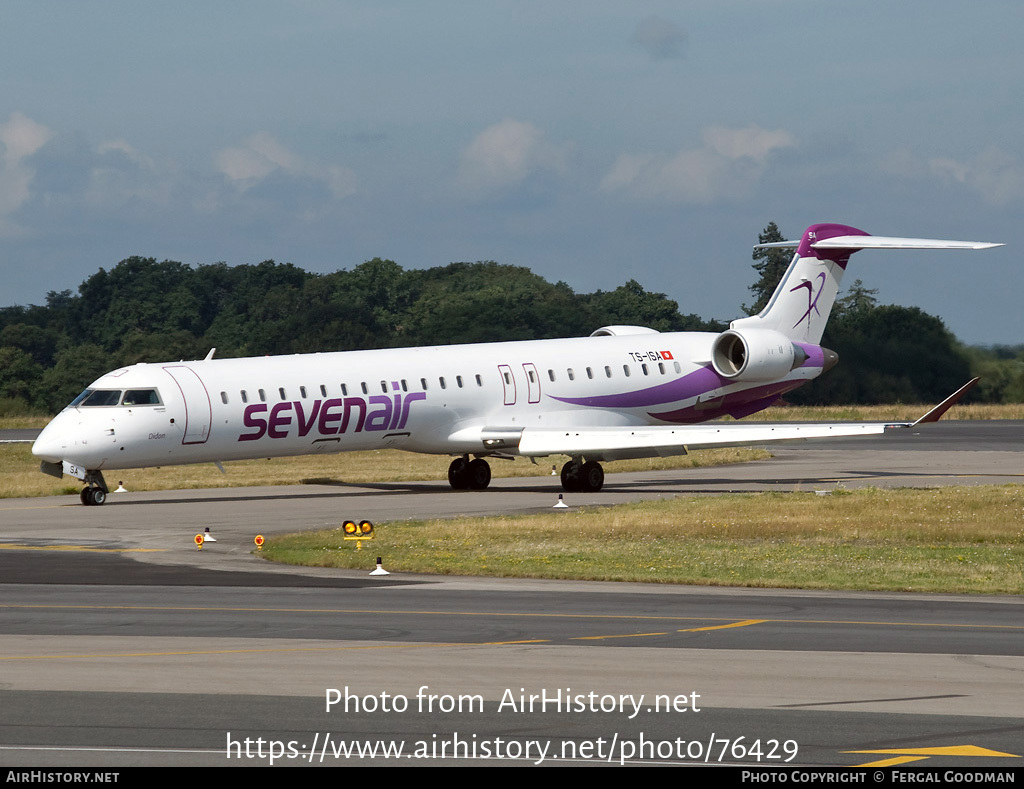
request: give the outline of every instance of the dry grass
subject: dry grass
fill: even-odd
[[[772,587],[865,589],[1024,594],[1024,491],[1016,486],[922,490],[864,490],[824,497],[807,494],[754,494],[688,498],[538,515],[398,523],[379,526],[371,553],[382,556],[390,571]],[[340,540],[336,530],[271,539],[263,552],[270,559],[317,566],[364,567],[367,559]]]
[[[914,421],[937,404],[927,404],[909,404],[850,406],[775,406],[744,418],[744,421],[854,421],[859,422]],[[1024,420],[1024,403],[1018,404],[977,404],[953,406],[943,418],[949,420]]]
[[[382,450],[339,454],[253,460],[224,463],[226,474],[221,474],[212,463],[106,472],[105,477],[112,489],[121,480],[128,490],[135,491],[328,483],[404,482],[422,480],[446,481],[449,459],[443,456],[421,455],[393,450]],[[39,472],[39,464],[31,455],[29,444],[0,445],[0,498],[78,494],[82,484],[69,476],[59,480]],[[759,449],[727,448],[723,449],[696,451],[686,456],[638,461],[623,461],[605,465],[608,472],[669,468],[685,468],[743,462],[771,457],[768,452]],[[492,460],[491,465],[494,477],[550,476],[551,463],[531,464],[523,458],[514,461]]]

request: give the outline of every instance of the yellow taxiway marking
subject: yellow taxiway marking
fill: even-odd
[[[753,619],[718,625],[709,626],[686,629],[682,629],[675,631],[680,633],[691,632],[697,632],[719,630],[746,626],[763,623],[768,620]],[[669,635],[669,632],[653,632],[651,633],[621,634],[583,637],[577,637],[571,640],[599,640],[619,638],[634,638],[660,636]]]
[[[751,619],[728,624],[702,627],[696,628],[678,630],[677,632],[696,632],[716,630],[748,626],[756,624],[760,624],[769,621],[761,619]]]
[[[25,550],[48,551],[69,551],[111,553],[136,552],[161,552],[168,549],[123,548],[98,548],[89,546],[77,545],[57,545],[39,546],[10,543],[0,543],[0,550]]]
[[[971,745],[961,745],[959,746],[925,747],[911,748],[848,751],[844,753],[863,754],[890,754],[891,758],[858,765],[860,767],[882,767],[924,760],[934,756],[961,756],[1003,758],[1021,758],[1020,755],[1005,753]]]
[[[723,625],[702,627],[677,632],[694,632],[705,629],[743,626],[747,623],[785,624],[863,625],[899,627],[946,628],[982,630],[1024,630],[1024,625],[961,624],[944,622],[903,622],[879,620],[824,620],[771,618],[738,621],[734,618],[721,618],[701,616],[683,617],[648,615],[606,615],[562,613],[463,611],[404,610],[388,609],[289,608],[270,608],[239,606],[136,606],[114,605],[38,604],[12,604],[0,603],[0,609],[79,610],[111,611],[220,612],[285,613],[375,615],[397,615],[487,617],[512,617],[546,619],[656,621],[669,623],[721,621]]]
[[[915,756],[901,756],[862,764],[854,765],[858,767],[888,767],[918,761],[929,757]]]

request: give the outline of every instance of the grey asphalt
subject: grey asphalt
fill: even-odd
[[[494,491],[456,493],[437,483],[116,494],[105,507],[83,508],[74,497],[0,501],[0,720],[0,762],[9,765],[265,765],[272,741],[301,754],[276,763],[296,765],[329,740],[323,764],[533,764],[521,749],[511,761],[482,760],[480,748],[549,743],[547,764],[594,763],[597,750],[651,745],[629,763],[690,763],[701,759],[748,764],[784,764],[783,742],[796,744],[791,765],[866,764],[893,756],[850,752],[971,746],[1012,755],[930,755],[916,766],[1020,767],[1024,726],[1024,598],[865,594],[404,576],[375,579],[363,573],[273,567],[252,555],[252,534],[336,524],[344,517],[393,518],[549,509],[561,488],[547,480],[497,480]],[[840,485],[927,486],[1022,481],[1022,423],[941,423],[917,435],[778,449],[776,459],[733,467],[612,475],[601,494],[566,496],[572,506],[730,490],[828,490]],[[352,740],[449,747],[444,759],[335,758],[331,751]],[[583,698],[580,709],[517,709],[532,693]],[[351,710],[326,709],[327,688],[349,689]],[[197,552],[190,537],[207,525],[218,541]],[[409,705],[402,711],[365,710],[400,698]],[[632,715],[618,703],[642,695],[641,712]],[[462,696],[463,710],[438,712]]]

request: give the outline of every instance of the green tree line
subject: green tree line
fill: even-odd
[[[108,370],[132,363],[202,358],[214,346],[221,357],[585,336],[604,324],[636,324],[664,331],[723,331],[728,324],[681,312],[678,303],[631,280],[613,290],[578,294],[563,282],[550,283],[526,268],[487,262],[460,262],[435,268],[406,270],[393,261],[376,258],[351,269],[316,275],[293,265],[269,260],[253,265],[229,266],[223,263],[195,266],[134,256],[87,278],[77,291],[48,292],[45,305],[0,307],[0,414],[58,411],[88,383]],[[875,293],[857,283],[837,304],[822,343],[840,353],[840,364],[828,374],[788,396],[793,403],[923,402],[941,398],[975,372],[986,376],[974,399],[994,402],[1024,399],[1024,348],[968,349],[958,344],[939,319],[914,308],[877,305]],[[755,304],[743,309],[756,313],[786,268],[790,252],[772,249],[755,252]],[[761,234],[763,241],[782,239],[773,223]]]
[[[393,261],[376,258],[353,268],[320,275],[270,260],[254,265],[227,266],[223,263],[193,267],[177,262],[131,257],[86,279],[75,294],[68,290],[48,293],[45,305],[0,308],[0,413],[55,412],[71,400],[84,386],[106,371],[132,363],[202,358],[214,346],[219,357],[245,356],[563,337],[589,333],[599,326],[622,323],[645,325],[663,331],[724,330],[725,324],[681,313],[676,302],[659,293],[648,292],[634,279],[611,291],[577,294],[563,282],[551,283],[527,269],[490,262],[461,263],[421,270],[406,270]]]

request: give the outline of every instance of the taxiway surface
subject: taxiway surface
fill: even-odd
[[[865,764],[896,758],[920,758],[922,765],[1020,766],[1024,725],[1024,599],[922,595],[818,593],[407,576],[387,576],[272,567],[251,555],[253,534],[335,525],[345,517],[385,519],[551,508],[560,489],[556,480],[500,480],[486,493],[453,492],[437,483],[118,494],[104,507],[82,508],[75,498],[0,500],[0,761],[9,765],[230,765],[293,764],[321,763],[485,764],[507,756],[522,764],[634,763]],[[730,467],[609,476],[607,492],[567,496],[571,505],[724,490],[805,490],[864,485],[911,486],[1020,482],[1024,471],[1022,423],[954,423],[911,435],[778,450],[775,460]],[[208,525],[218,541],[196,552],[191,535]],[[346,757],[346,748],[378,748],[376,756]],[[349,696],[327,710],[328,688]],[[919,757],[882,753],[892,748],[919,752]]]

